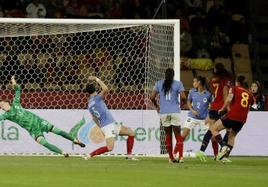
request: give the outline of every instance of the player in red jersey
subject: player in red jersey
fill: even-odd
[[[235,138],[238,133],[242,128],[247,119],[248,114],[250,106],[254,104],[254,98],[252,94],[248,89],[248,85],[246,81],[244,76],[240,76],[236,79],[235,86],[229,89],[229,93],[227,98],[222,108],[217,112],[221,113],[228,110],[227,114],[216,122],[211,128],[211,132],[217,141],[221,146],[221,152],[217,156],[217,160],[221,160],[223,157],[227,156],[233,147],[234,146]],[[219,132],[224,129],[228,129],[229,131],[228,141],[226,146]]]
[[[217,63],[214,68],[214,75],[211,79],[210,84],[212,94],[213,92],[214,99],[210,106],[209,117],[206,121],[206,123],[208,123],[210,127],[221,117],[218,112],[219,108],[220,110],[224,104],[224,100],[225,100],[228,94],[228,90],[231,84],[231,80],[230,75],[222,63]],[[200,149],[200,151],[196,153],[196,157],[201,161],[206,161],[205,155],[205,151],[212,137],[212,133],[209,129],[204,136]],[[218,144],[213,138],[212,141],[212,145],[214,153],[215,159],[218,152]],[[223,140],[227,141],[228,136],[227,132]]]

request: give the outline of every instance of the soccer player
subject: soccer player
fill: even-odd
[[[116,123],[111,113],[104,102],[103,99],[108,92],[108,88],[103,81],[102,81],[98,78],[94,76],[89,76],[89,81],[96,81],[100,86],[102,91],[98,94],[94,85],[93,82],[91,82],[87,85],[86,89],[90,96],[89,95],[88,109],[97,125],[100,127],[105,137],[106,141],[106,146],[101,147],[86,155],[85,159],[87,160],[88,159],[97,155],[112,151],[114,147],[116,134],[117,135],[124,136],[128,136],[127,143],[127,157],[125,158],[132,160],[137,160],[136,158],[132,157],[132,151],[134,143],[134,131],[131,129],[120,124]]]
[[[212,99],[212,95],[206,88],[206,78],[201,76],[199,76],[193,79],[193,86],[194,88],[189,91],[187,103],[188,106],[190,111],[189,110],[188,116],[185,122],[184,127],[182,134],[182,138],[184,142],[185,138],[189,135],[191,129],[197,125],[199,125],[200,126],[202,131],[205,132],[207,131],[209,127],[205,123],[205,119],[207,118],[209,105],[211,103]],[[178,145],[182,147],[180,149],[183,153],[183,144]],[[174,152],[176,153],[176,149]]]
[[[209,112],[209,117],[207,121],[210,127],[222,116],[218,113],[219,108],[220,109],[221,109],[228,94],[228,90],[231,84],[229,72],[223,67],[225,66],[221,63],[217,63],[214,68],[214,72],[213,70],[214,75],[211,79],[210,84],[211,90],[213,94],[214,98],[214,99],[211,104]],[[206,134],[204,136],[200,149],[200,151],[196,153],[196,157],[201,161],[206,161],[205,155],[205,151],[212,137],[212,133],[209,129]],[[218,153],[218,144],[213,138],[212,140],[212,144],[215,160]],[[228,136],[227,132],[223,140],[227,141]]]
[[[216,122],[211,128],[211,131],[216,140],[218,141],[221,146],[221,152],[217,156],[217,160],[221,160],[226,156],[228,156],[234,145],[236,135],[237,135],[242,128],[247,119],[247,116],[249,111],[249,107],[254,104],[254,98],[252,94],[248,89],[248,85],[246,81],[244,76],[239,76],[236,80],[234,87],[230,88],[228,96],[222,108],[217,112],[221,113],[228,110],[227,114]],[[226,146],[219,133],[222,129],[229,129],[229,134],[228,141]]]
[[[15,89],[15,96],[13,100],[12,104],[6,101],[1,100],[0,103],[0,108],[6,112],[0,116],[0,120],[6,120],[6,119],[16,123],[29,132],[29,133],[35,140],[37,142],[53,152],[64,155],[66,157],[70,156],[69,155],[69,154],[64,152],[60,149],[54,145],[48,143],[44,136],[44,132],[48,133],[49,132],[59,135],[71,141],[75,144],[77,144],[81,146],[81,147],[85,147],[85,144],[84,144],[77,139],[73,137],[69,134],[63,130],[59,129],[47,121],[43,119],[35,114],[31,112],[26,110],[21,106],[20,101],[20,86],[16,83],[15,76],[11,76],[11,83],[12,85]]]
[[[181,146],[178,146],[183,143],[183,141],[180,132],[180,119],[179,115],[180,111],[180,106],[179,99],[178,95],[180,95],[182,102],[185,102],[186,98],[183,85],[181,81],[174,80],[174,69],[168,68],[165,72],[165,79],[157,81],[155,85],[154,89],[150,97],[151,100],[160,114],[161,123],[164,128],[165,132],[165,140],[166,148],[168,152],[169,156],[169,161],[172,163],[176,163],[180,161],[183,161],[183,155],[182,150],[180,150]],[[179,161],[174,158],[172,144],[172,129],[174,133],[176,140],[176,146],[179,152]],[[160,95],[160,108],[156,100],[156,95]]]

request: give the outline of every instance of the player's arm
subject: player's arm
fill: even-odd
[[[187,105],[189,109],[192,113],[193,115],[198,116],[199,115],[198,111],[194,110],[192,106],[192,100],[188,99],[187,101]]]
[[[228,95],[229,87],[225,85],[223,88],[223,97],[224,101],[227,99]]]
[[[158,93],[156,90],[153,90],[150,96],[150,99],[157,110],[158,112],[159,110],[159,106],[156,100],[156,97]]]
[[[100,127],[99,121],[97,117],[93,115],[92,116],[93,120],[96,124],[97,125]]]
[[[229,92],[227,96],[223,106],[218,112],[221,113],[222,113],[222,112],[227,110],[227,108],[230,104],[233,99],[234,95],[232,87],[231,89],[230,87]]]
[[[188,106],[188,104],[185,92],[183,91],[180,92],[181,108],[185,109],[185,105],[187,104]]]
[[[99,95],[103,98],[108,92],[109,90],[105,83],[101,80],[98,78],[94,76],[89,76],[89,80],[95,81],[100,85],[102,90],[101,91]]]
[[[20,96],[21,92],[20,87],[17,83],[15,79],[15,76],[12,76],[11,79],[11,83],[13,87],[15,90],[15,96],[13,102],[14,103],[20,103]]]

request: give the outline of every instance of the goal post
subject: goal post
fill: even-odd
[[[0,79],[0,97],[3,99],[12,99],[12,94],[9,83],[9,79],[10,75],[16,75],[19,83],[22,85],[22,106],[28,109],[87,109],[87,95],[84,89],[89,75],[94,75],[99,77],[107,84],[110,89],[109,93],[105,99],[110,109],[119,110],[148,110],[153,109],[152,103],[150,102],[149,97],[154,85],[157,80],[164,78],[164,70],[169,67],[174,67],[175,71],[175,79],[180,81],[180,20],[145,20],[83,19],[48,19],[14,18],[0,18],[0,66],[1,70]]]

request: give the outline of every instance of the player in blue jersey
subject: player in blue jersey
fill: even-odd
[[[184,142],[185,138],[189,135],[191,129],[197,125],[199,125],[202,131],[205,132],[209,129],[209,126],[205,124],[205,120],[207,117],[208,113],[208,109],[213,97],[211,93],[206,89],[206,78],[201,76],[199,76],[193,79],[193,88],[189,91],[187,103],[189,110],[188,116],[184,124],[184,128],[182,134],[182,138]],[[181,147],[179,148],[182,153],[183,151],[183,144],[180,144]],[[180,158],[180,162],[184,162],[182,158]],[[174,152],[176,153],[176,149]]]
[[[88,109],[97,125],[100,127],[105,137],[106,141],[106,146],[101,147],[90,153],[86,155],[85,159],[87,159],[97,155],[103,154],[103,153],[112,151],[114,147],[116,134],[117,135],[124,136],[128,136],[127,143],[127,157],[125,158],[129,159],[136,160],[135,158],[131,156],[132,154],[132,150],[134,143],[134,131],[129,128],[117,123],[116,122],[113,117],[111,113],[104,102],[103,99],[108,92],[108,88],[103,81],[94,76],[90,76],[88,81],[92,81],[87,85],[86,89],[87,91],[90,95],[88,105]],[[93,83],[93,81],[95,81],[99,84],[101,88],[101,92],[98,94],[95,87]]]
[[[181,81],[174,80],[174,69],[168,68],[165,72],[165,79],[157,81],[154,88],[150,98],[160,114],[161,123],[164,128],[165,132],[165,142],[167,151],[168,151],[170,162],[176,163],[178,161],[173,157],[172,140],[172,131],[174,132],[176,140],[176,146],[178,147],[179,144],[183,143],[182,138],[180,132],[180,118],[179,116],[180,110],[179,93],[181,98],[182,102],[186,102],[186,98],[183,85]],[[156,100],[157,94],[160,97],[159,102],[159,106]],[[180,152],[180,157],[182,157],[182,153]]]

